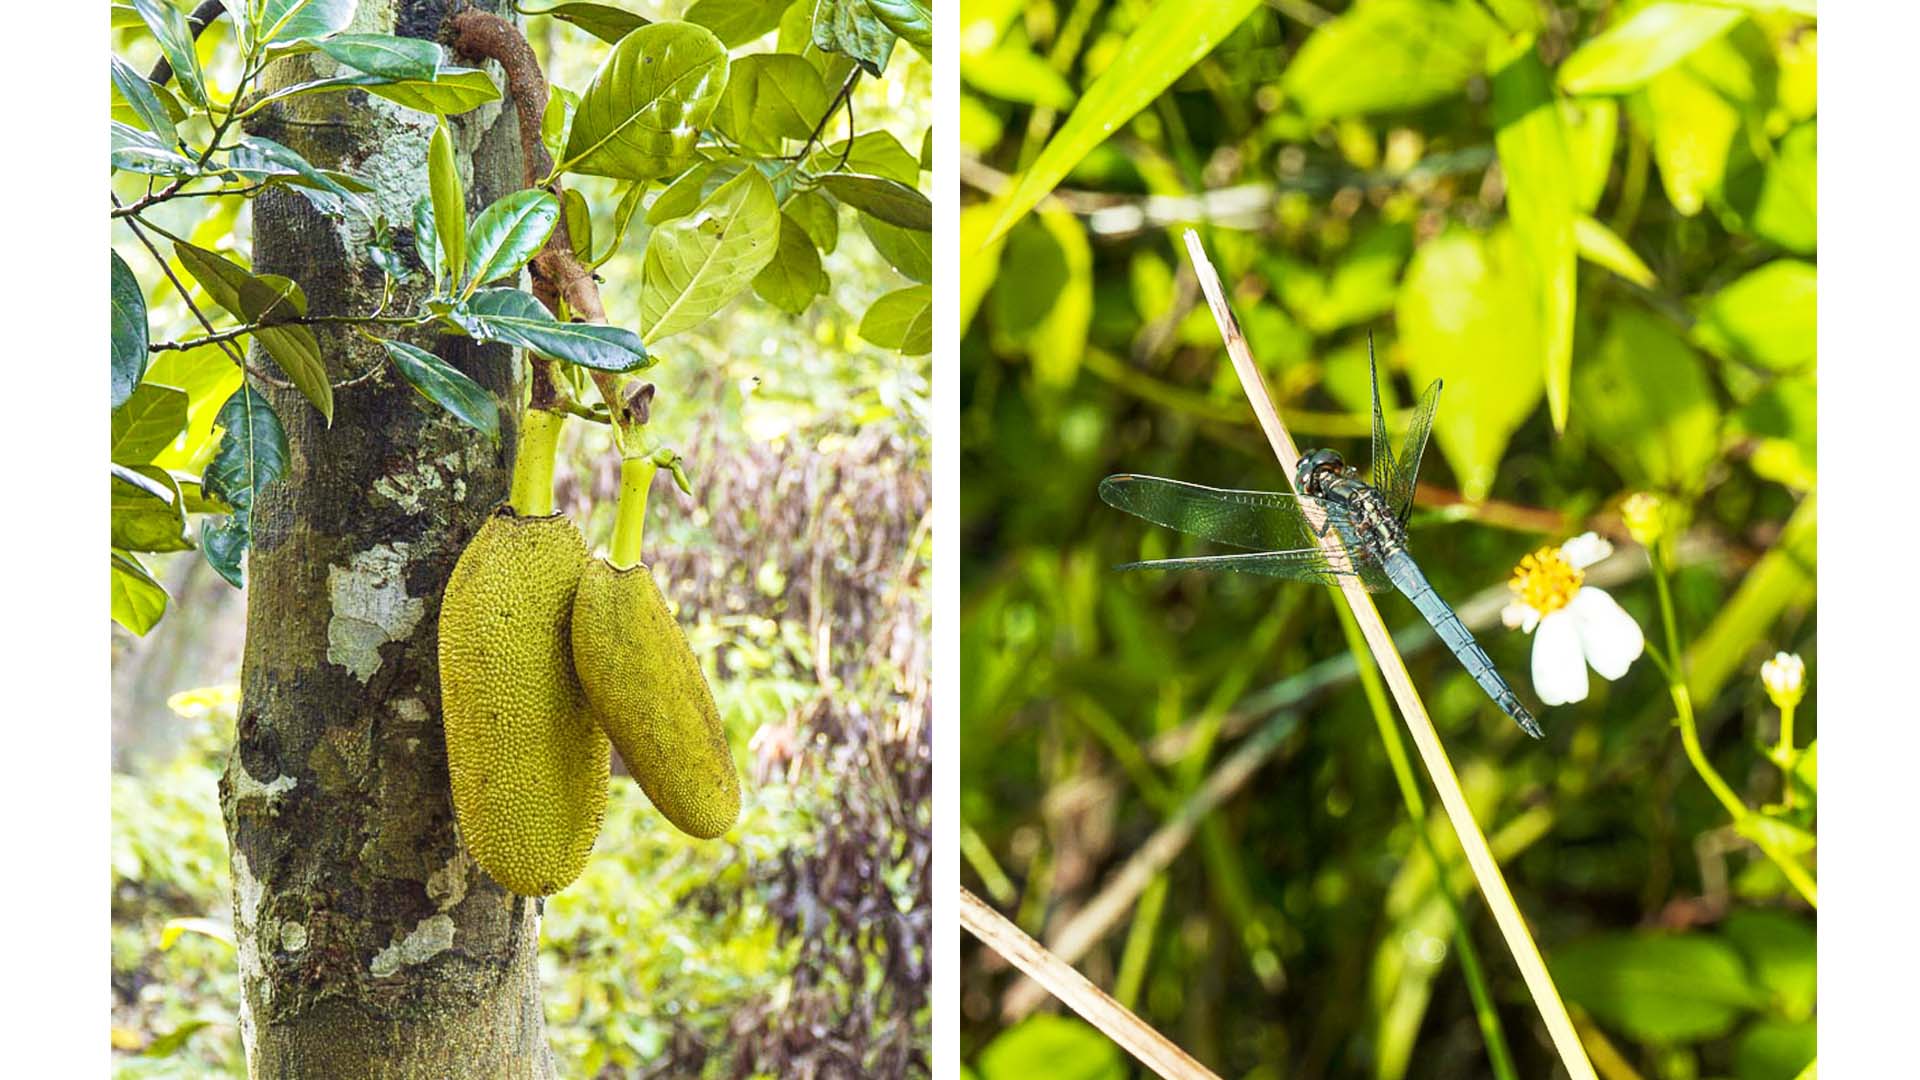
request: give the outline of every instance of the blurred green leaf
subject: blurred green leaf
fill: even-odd
[[[1816,149],[1818,124],[1809,121],[1794,128],[1780,141],[1771,160],[1762,163],[1747,159],[1725,179],[1724,194],[1729,210],[1756,235],[1797,254],[1812,254],[1817,246]]]
[[[1454,0],[1369,0],[1317,28],[1288,65],[1282,77],[1282,89],[1306,117],[1318,120],[1373,112],[1407,110],[1450,97],[1485,70],[1487,49],[1501,29],[1477,4]]]
[[[1093,1027],[1078,1019],[1042,1014],[1029,1017],[995,1037],[979,1054],[975,1064],[981,1080],[1026,1080],[1044,1075],[1052,1080],[1123,1080],[1128,1074],[1126,1062],[1117,1046]]]
[[[748,169],[715,190],[693,215],[660,224],[650,235],[645,253],[640,306],[644,341],[651,343],[699,324],[743,292],[777,253],[780,213],[770,184],[757,169]]]
[[[1697,48],[1724,33],[1745,16],[1739,11],[1704,3],[1655,2],[1627,16],[1624,21],[1582,44],[1559,67],[1559,82],[1563,89],[1572,94],[1616,94],[1635,90],[1684,59]]]
[[[1744,1014],[1760,1006],[1762,998],[1751,982],[1740,955],[1725,941],[1707,934],[1608,933],[1579,941],[1554,951],[1549,965],[1566,998],[1637,1039],[1661,1042],[1691,1042],[1726,1034]]]
[[[1109,65],[1082,94],[1080,102],[1031,165],[1013,181],[1010,195],[1000,205],[1001,215],[986,239],[998,239],[1059,183],[1091,150],[1102,143],[1210,51],[1258,5],[1258,0],[1230,0],[1211,4],[1164,3],[1153,6],[1127,38]]]
[[[1609,97],[1580,100],[1561,98],[1559,103],[1569,158],[1574,175],[1574,206],[1577,212],[1590,214],[1598,205],[1608,181],[1620,123],[1618,103]]]
[[[1538,284],[1543,352],[1538,361],[1543,365],[1550,412],[1556,431],[1564,431],[1568,417],[1577,280],[1574,226],[1575,172],[1550,76],[1530,40],[1522,38],[1512,59],[1499,63],[1492,76],[1496,149],[1506,178],[1508,208],[1514,231],[1532,260]]]
[[[1397,320],[1408,371],[1417,387],[1442,378],[1447,388],[1435,419],[1433,438],[1457,477],[1463,495],[1473,501],[1488,497],[1509,439],[1540,402],[1544,392],[1538,295],[1530,271],[1530,261],[1510,229],[1501,227],[1483,235],[1455,227],[1415,250],[1397,303]]]
[[[110,408],[118,409],[132,395],[147,369],[149,354],[149,329],[145,299],[137,280],[118,252],[111,252],[110,285],[111,312],[110,321],[111,362]]]
[[[1361,233],[1341,256],[1330,274],[1322,275],[1307,261],[1278,254],[1263,261],[1263,268],[1289,311],[1315,335],[1325,335],[1346,326],[1358,324],[1391,310],[1399,287],[1399,274],[1412,246],[1412,227],[1402,223],[1374,225]],[[1142,312],[1143,316],[1152,320],[1173,298],[1170,273],[1164,289],[1157,289],[1155,313]],[[1136,302],[1145,299],[1136,293]]]
[[[710,30],[687,23],[654,23],[635,30],[616,43],[578,103],[564,151],[552,170],[646,181],[674,173],[686,164],[728,81],[729,61],[725,48]]]
[[[1763,646],[1780,614],[1790,606],[1809,602],[1815,591],[1817,556],[1817,498],[1811,492],[1800,501],[1776,544],[1742,577],[1732,596],[1719,607],[1706,631],[1697,638],[1687,653],[1688,688],[1695,701],[1711,701],[1736,671],[1757,669],[1758,660],[1748,661],[1757,646]]]
[[[1817,937],[1815,929],[1807,920],[1779,911],[1759,909],[1744,909],[1729,913],[1723,927],[1724,934],[1744,953],[1759,985],[1772,995],[1779,1008],[1791,1019],[1804,1019],[1812,1015],[1817,989]]]
[[[1059,111],[1070,109],[1076,98],[1073,89],[1055,68],[1022,44],[1004,41],[1000,46],[988,51],[964,54],[961,59],[960,72],[962,80],[981,92],[1006,101],[1043,105]]]
[[[1574,403],[1580,420],[1589,430],[1595,449],[1611,461],[1631,485],[1673,492],[1696,491],[1719,449],[1719,410],[1700,358],[1669,324],[1643,312],[1624,307],[1613,314],[1592,357],[1581,364]]]
[[[1747,362],[1781,373],[1806,369],[1814,363],[1817,340],[1817,269],[1813,264],[1795,259],[1776,259],[1749,272],[1709,297],[1694,328],[1695,341],[1719,357]]]
[[[111,554],[110,610],[113,620],[137,635],[143,636],[163,617],[169,598],[167,592],[136,557],[124,551],[114,550]]]
[[[1741,1033],[1734,1053],[1734,1074],[1737,1080],[1797,1080],[1814,1060],[1817,1049],[1816,1025],[1811,1021],[1791,1022],[1775,1020],[1760,1020]]]
[[[1740,129],[1740,114],[1713,87],[1682,66],[1665,72],[1648,84],[1645,93],[1645,110],[1651,121],[1654,156],[1668,200],[1684,215],[1698,213],[1709,194],[1717,192],[1725,175],[1730,147]]]
[[[1658,282],[1654,274],[1626,242],[1604,224],[1584,214],[1574,219],[1574,236],[1580,256],[1643,288],[1651,289]]]
[[[1005,241],[990,238],[999,219],[1000,208],[994,203],[978,203],[962,207],[959,215],[960,281],[960,324],[963,332],[972,322],[981,304],[987,297],[998,275]]]

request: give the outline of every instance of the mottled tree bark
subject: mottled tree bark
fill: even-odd
[[[241,713],[221,792],[229,836],[243,995],[241,1026],[254,1078],[551,1077],[537,976],[539,905],[505,893],[468,859],[455,832],[439,709],[436,628],[441,592],[462,548],[507,491],[520,363],[507,349],[414,331],[407,340],[435,351],[500,396],[503,442],[495,446],[411,390],[390,369],[339,391],[331,428],[295,391],[262,388],[286,425],[291,455],[289,474],[262,493],[255,511]],[[296,97],[256,119],[250,129],[290,146],[318,165],[348,169],[377,187],[368,198],[408,241],[413,203],[427,191],[425,166],[433,118],[354,91]],[[325,216],[297,194],[274,189],[254,202],[255,268],[301,283],[314,312],[368,312],[378,303],[381,275],[364,255],[369,227],[359,218]],[[472,211],[520,185],[520,150],[513,112],[496,103],[453,119]],[[448,0],[362,0],[353,30],[440,39]],[[384,364],[378,346],[337,327],[315,328],[336,384]],[[334,71],[318,54],[279,61],[264,80],[271,87]]]

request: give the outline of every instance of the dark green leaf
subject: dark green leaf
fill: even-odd
[[[226,170],[256,182],[279,182],[298,189],[323,212],[336,212],[342,206],[352,209],[364,217],[371,214],[359,194],[372,190],[370,185],[348,174],[318,169],[297,152],[274,141],[258,135],[244,135],[227,157]]]
[[[343,30],[351,23],[358,0],[264,0],[259,23],[261,28],[259,40],[261,44],[283,45],[325,37]]]
[[[215,422],[224,430],[217,451],[205,471],[202,483],[206,495],[232,506],[236,512],[251,512],[259,494],[283,475],[288,466],[289,452],[283,427],[267,400],[245,383],[220,409]]]
[[[856,61],[871,75],[882,76],[897,36],[880,17],[869,0],[819,0],[813,11],[812,43],[823,52],[842,54]]]
[[[546,242],[559,218],[560,201],[550,193],[533,188],[508,194],[487,207],[473,222],[470,232],[472,274],[464,289],[469,293],[478,286],[517,274],[520,269]]]
[[[681,22],[640,27],[615,45],[579,102],[563,155],[553,172],[571,172],[633,180],[649,180],[677,172],[692,155],[700,131],[706,125],[726,83],[729,65],[725,48],[709,30]]]
[[[224,579],[235,588],[245,588],[244,572],[241,562],[250,540],[250,513],[237,511],[217,522],[209,520],[201,524],[199,539],[202,553],[208,564]]]
[[[1657,935],[1640,933],[1612,933],[1589,938],[1557,951],[1550,966],[1566,998],[1641,1040],[1665,1043],[1713,1038],[1728,1032],[1744,1013],[1761,1004],[1738,953],[1723,940],[1704,934]]]
[[[502,342],[531,350],[539,355],[598,370],[617,372],[640,371],[654,364],[638,335],[624,329],[605,325],[557,322],[535,298],[520,290],[483,288],[448,316],[476,339]]]
[[[245,322],[262,324],[252,333],[292,381],[330,424],[333,410],[332,390],[318,343],[310,329],[301,325],[273,325],[306,313],[306,301],[297,283],[277,275],[256,275],[210,251],[182,242],[175,242],[176,255],[189,273],[221,307]]]
[[[748,169],[719,187],[702,203],[697,213],[663,223],[650,234],[644,259],[640,307],[645,339],[649,344],[703,322],[746,288],[777,252],[780,215],[772,187],[758,169]]]
[[[117,466],[110,484],[110,525],[112,546],[129,551],[158,552],[189,550],[194,546],[188,536],[184,500],[177,484],[165,470],[143,465],[131,470]]]
[[[136,387],[126,401],[112,413],[110,461],[129,466],[146,464],[160,451],[173,442],[187,425],[189,397],[182,389],[151,383],[143,383]]]
[[[1576,377],[1575,415],[1588,425],[1595,450],[1610,459],[1630,484],[1683,492],[1693,490],[1718,454],[1719,411],[1701,359],[1666,322],[1634,309],[1622,308],[1613,315],[1592,358],[1584,359]]]
[[[135,634],[143,636],[163,617],[169,598],[166,591],[134,555],[116,550],[111,552],[111,615],[113,620]]]
[[[432,280],[435,294],[439,294],[442,288],[444,272],[444,258],[434,221],[431,196],[422,196],[415,204],[413,220],[413,231],[415,252],[422,267]]]
[[[162,54],[167,60],[183,93],[192,104],[205,108],[209,101],[192,34],[184,15],[165,0],[132,0],[133,5],[159,44]]]
[[[734,48],[758,39],[778,27],[782,16],[793,0],[696,0],[686,11],[685,21],[709,28],[728,48]]]
[[[193,176],[199,173],[195,163],[176,151],[149,132],[115,121],[110,121],[110,163],[113,168],[129,172],[161,176]]]
[[[753,286],[756,294],[789,314],[797,315],[805,311],[815,296],[825,294],[830,282],[822,267],[819,254],[803,227],[783,214],[780,221],[778,247],[775,257],[754,278]]]
[[[872,344],[901,351],[904,355],[925,355],[931,351],[932,343],[931,317],[931,287],[926,285],[917,285],[880,296],[867,311],[859,327],[860,336]]]
[[[498,406],[493,396],[478,384],[435,354],[403,342],[380,339],[396,368],[411,386],[429,400],[441,406],[458,419],[486,435],[493,442],[499,442]]]
[[[380,34],[338,34],[314,42],[318,50],[338,62],[366,74],[392,79],[435,81],[442,60],[442,49],[437,43],[421,39]]]
[[[866,0],[875,17],[901,39],[906,40],[931,60],[932,29],[931,0]]]
[[[1816,1000],[1817,938],[1814,926],[1808,921],[1783,912],[1759,909],[1744,909],[1731,913],[1724,924],[1725,933],[1744,954],[1757,981],[1772,997],[1776,1006],[1790,1017],[1802,1020],[1811,1015]]]
[[[649,20],[624,9],[604,4],[578,2],[561,4],[534,11],[521,10],[526,15],[546,15],[575,26],[610,44],[615,44],[634,30],[649,24]]]
[[[149,353],[149,327],[144,296],[136,278],[117,252],[111,252],[110,286],[111,304],[110,331],[111,357],[110,405],[116,410],[130,397],[146,371]]]
[[[437,125],[430,139],[428,165],[429,189],[433,204],[435,226],[450,285],[456,287],[464,280],[467,262],[467,214],[464,194],[448,126],[443,120]]]
[[[732,62],[728,83],[711,120],[716,128],[743,146],[771,150],[779,148],[782,139],[804,140],[809,137],[829,106],[829,95],[814,67],[798,55],[773,53],[744,56]]]
[[[887,178],[853,173],[831,173],[820,178],[821,187],[841,201],[890,224],[920,231],[930,231],[932,227],[932,206],[930,200],[915,188]]]
[[[1810,1076],[1817,1049],[1817,1027],[1813,1021],[1790,1022],[1762,1018],[1740,1034],[1734,1053],[1734,1076],[1739,1080],[1795,1080],[1803,1076]]]
[[[162,101],[153,90],[153,84],[116,56],[110,56],[110,78],[113,86],[143,127],[162,141],[170,144],[177,139],[174,122]]]
[[[915,282],[930,283],[932,271],[932,232],[904,229],[862,213],[860,219],[862,227],[876,250],[897,271]]]

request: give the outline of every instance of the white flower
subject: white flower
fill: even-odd
[[[1763,684],[1770,698],[1776,707],[1786,709],[1796,706],[1803,697],[1805,685],[1805,662],[1796,654],[1778,652],[1773,658],[1763,663],[1760,673]]]
[[[1588,665],[1609,681],[1620,679],[1644,649],[1644,637],[1638,625],[1605,590],[1583,584],[1583,570],[1611,554],[1611,544],[1590,531],[1572,539],[1557,548],[1544,548],[1522,559],[1509,586],[1517,596],[1502,612],[1503,624],[1535,635],[1531,668],[1536,692],[1547,706],[1583,701],[1588,695]]]

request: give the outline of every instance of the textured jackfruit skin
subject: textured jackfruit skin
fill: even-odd
[[[446,587],[438,624],[443,718],[453,799],[462,837],[473,858],[499,885],[522,895],[543,897],[577,879],[594,845],[606,807],[610,770],[608,739],[595,724],[574,672],[568,634],[576,587],[588,556],[577,528],[563,516],[521,517],[504,507],[489,518],[460,557]]]
[[[582,573],[574,603],[572,647],[575,667],[594,715],[655,807],[680,830],[699,839],[717,837],[735,824],[741,807],[741,792],[721,719],[698,661],[645,564],[618,571],[603,560],[593,560]]]

